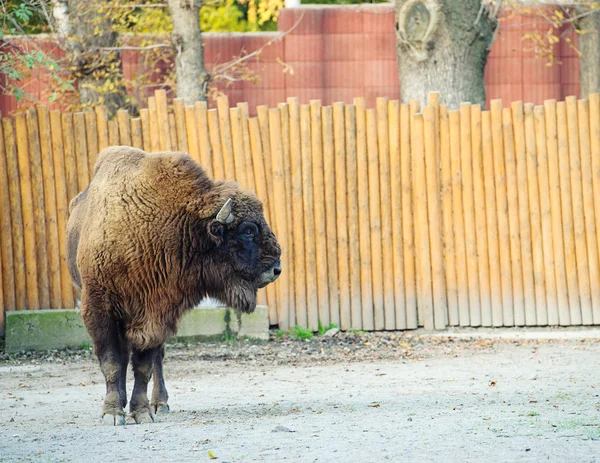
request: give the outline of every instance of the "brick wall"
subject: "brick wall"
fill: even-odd
[[[366,96],[368,106],[373,106],[376,96],[399,97],[395,48],[395,20],[391,4],[352,6],[304,6],[300,8],[285,9],[280,12],[279,31],[287,31],[302,17],[295,29],[281,40],[265,49],[258,60],[252,60],[248,65],[261,76],[259,83],[237,82],[227,87],[219,86],[229,97],[232,104],[247,100],[252,111],[258,103],[273,106],[291,96],[297,96],[303,104],[312,99],[321,99],[325,105],[337,100],[350,103],[355,96]],[[518,99],[539,104],[546,98],[562,99],[579,91],[579,66],[577,54],[564,40],[556,49],[556,59],[563,64],[549,66],[530,51],[524,51],[523,34],[535,28],[545,31],[548,25],[526,16],[511,14],[503,18],[501,28],[490,54],[485,74],[488,99],[501,98],[507,103]],[[208,70],[216,63],[226,62],[244,52],[251,53],[280,33],[227,34],[204,34],[205,58]],[[123,55],[123,68],[127,78],[133,78],[143,65],[139,52],[125,51]],[[34,76],[26,82],[26,89],[43,100],[47,79]],[[0,94],[0,109],[5,114],[17,109],[18,105],[12,96]],[[278,59],[290,65],[293,72],[284,72]],[[155,87],[150,86],[141,90],[142,95],[151,94]],[[159,71],[154,74],[155,81],[160,82],[163,74]],[[171,64],[163,63],[162,68],[166,68]]]

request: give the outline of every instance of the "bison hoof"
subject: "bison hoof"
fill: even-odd
[[[148,408],[143,409],[134,411],[131,414],[137,424],[153,423],[158,421],[155,414]]]
[[[157,403],[159,404],[155,404],[151,407],[154,409],[155,414],[168,414],[170,410],[169,405],[165,403]]]
[[[125,425],[125,416],[121,414],[118,414],[114,415],[109,413],[105,413],[102,418],[102,422],[104,425],[113,426],[120,426]]]

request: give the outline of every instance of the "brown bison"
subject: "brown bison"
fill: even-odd
[[[165,341],[176,332],[177,324],[183,313],[198,304],[203,298],[214,297],[243,312],[255,310],[257,290],[274,281],[281,273],[280,248],[264,217],[261,203],[254,194],[239,189],[235,182],[211,180],[186,153],[148,153],[130,147],[114,146],[99,153],[91,184],[71,202],[67,229],[69,270],[76,286],[81,289],[81,313],[105,377],[107,390],[103,408],[103,421],[108,424],[124,424],[127,400],[125,382],[130,353],[135,381],[129,410],[137,423],[156,421],[155,413],[168,411],[168,397],[164,382],[162,366]],[[147,396],[147,386],[154,372],[154,384],[151,402]]]

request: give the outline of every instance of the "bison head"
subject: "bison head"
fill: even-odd
[[[208,234],[213,244],[208,253],[210,265],[205,267],[205,278],[208,296],[215,297],[234,308],[246,312],[252,312],[256,305],[257,290],[276,280],[282,271],[280,262],[281,250],[276,238],[264,218],[262,204],[253,194],[238,190],[233,198],[229,198],[208,222]]]

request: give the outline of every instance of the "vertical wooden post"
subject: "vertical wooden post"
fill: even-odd
[[[537,167],[540,163],[536,147],[536,138],[533,108],[533,104],[527,104],[524,106],[525,126],[525,148],[526,180],[528,184],[529,214],[529,218],[531,226],[531,237],[533,270],[535,290],[535,297],[536,321],[537,325],[547,325],[548,323],[545,274],[544,263],[544,252],[542,232],[541,206]]]
[[[593,180],[591,154],[589,123],[589,104],[588,100],[578,100],[577,105],[580,155],[582,183],[583,206],[585,222],[585,235],[589,268],[590,283],[592,310],[592,319],[590,323],[596,324],[600,322],[600,271],[598,257],[598,253],[595,221]],[[596,152],[596,157],[600,154]]]
[[[570,325],[578,325],[582,323],[580,296],[585,296],[580,291],[578,279],[578,263],[576,249],[574,223],[574,210],[570,170],[571,171],[567,122],[567,110],[565,101],[556,103],[556,120],[558,151],[562,220],[565,255],[565,262],[569,302],[570,320]],[[583,304],[589,309],[588,301],[584,299]]]
[[[430,330],[435,327],[434,312],[434,304],[432,290],[431,257],[430,251],[428,205],[426,177],[424,136],[424,119],[423,114],[419,113],[413,115],[411,126],[411,141],[413,160],[413,180],[415,203],[415,232],[416,262],[420,310],[419,315],[424,328]]]
[[[593,316],[587,246],[586,241],[586,231],[582,185],[582,179],[579,134],[579,128],[576,97],[571,96],[566,98],[567,122],[566,126],[568,143],[570,174],[574,238],[577,264],[577,278],[578,282],[581,316],[581,322],[585,325],[591,325],[593,321]]]
[[[526,153],[523,105],[521,101],[512,103],[511,107],[512,113],[512,122],[514,137],[514,148],[515,156],[518,203],[520,242],[521,248],[523,283],[524,323],[529,326],[537,325],[536,306],[533,259],[533,255],[531,235],[530,210],[528,191],[527,157]]]
[[[285,194],[284,203],[285,201],[287,219],[286,226],[289,247],[286,251],[287,255],[286,259],[286,263],[288,275],[288,311],[291,319],[295,320],[296,316],[294,291],[294,280],[295,276],[294,265],[294,257],[292,240],[293,232],[292,200],[291,191],[291,170],[290,147],[290,125],[289,108],[287,103],[279,103],[278,106],[280,117],[283,164],[283,174]],[[242,140],[245,145],[243,131],[244,125],[247,129],[247,105],[239,104],[242,127]],[[248,184],[248,188],[252,189],[254,184],[251,172],[251,168],[252,164],[247,162],[243,155],[242,160],[246,166]]]
[[[510,236],[506,179],[506,169],[504,149],[502,118],[502,101],[498,99],[491,101],[491,114],[495,183],[497,211],[498,216],[497,218],[499,235],[500,271],[502,287],[503,319],[504,326],[514,326],[512,274]]]
[[[113,146],[121,144],[119,134],[119,125],[117,120],[112,120],[108,122],[108,127],[109,145]]]
[[[11,118],[2,118],[2,126],[4,137],[4,145],[6,156],[6,163],[8,182],[8,188],[10,200],[10,217],[12,224],[13,263],[15,280],[15,310],[22,310],[28,308],[29,296],[27,289],[27,280],[26,269],[27,261],[25,251],[25,239],[24,220],[21,196],[21,181],[19,171],[17,146],[15,130],[15,120]]]
[[[459,326],[470,326],[469,293],[469,287],[466,246],[463,207],[463,195],[461,161],[461,135],[460,130],[461,120],[459,110],[449,111],[450,135],[450,153],[453,181],[452,188],[453,210],[454,238],[456,261],[457,289],[458,296],[459,318]]]
[[[178,150],[180,151],[189,152],[189,149],[187,135],[188,128],[186,122],[186,116],[185,111],[184,102],[182,98],[175,98],[173,101],[176,125],[176,129],[178,142]],[[191,127],[195,130],[195,124]]]
[[[132,146],[138,149],[143,149],[143,132],[141,120],[140,118],[131,118],[130,121],[131,130]]]
[[[132,144],[130,125],[129,119],[130,119],[128,111],[124,109],[117,110],[117,120],[119,129],[120,143],[122,145],[131,146]]]
[[[385,319],[382,254],[381,235],[381,230],[379,174],[379,167],[377,121],[376,109],[367,109],[366,114],[367,139],[368,173],[369,201],[371,252],[373,293],[374,327],[375,330],[381,330],[385,329]]]
[[[196,113],[194,106],[186,106],[184,109],[184,115],[186,123],[186,135],[188,151],[191,158],[195,160],[198,164],[202,165],[201,162],[199,142],[198,138],[199,132],[197,128],[197,124]]]
[[[3,308],[0,312],[0,329],[4,328],[4,312],[7,310],[16,310],[14,259],[13,248],[13,232],[11,224],[11,200],[7,158],[8,154],[5,149],[5,145],[2,127],[0,124],[0,254],[1,258],[0,265],[2,278],[0,282],[1,292],[4,298],[0,300],[3,304]]]
[[[400,142],[400,107],[398,99],[388,102],[389,143],[390,163],[390,192],[391,198],[392,232],[393,275],[394,279],[395,319],[395,329],[406,329],[406,314],[403,261],[402,230],[402,196]],[[354,207],[358,210],[358,203]],[[349,205],[349,211],[353,207]]]
[[[452,190],[453,176],[451,158],[450,128],[448,110],[446,106],[440,106],[440,147],[441,169],[442,180],[441,181],[443,221],[444,230],[443,235],[448,311],[448,325],[455,326],[459,325],[459,309],[454,236],[452,211],[453,207],[453,197]]]
[[[171,141],[171,150],[176,151],[180,151],[179,144],[177,136],[177,131],[175,117],[173,113],[169,113],[168,115],[169,127],[169,131],[168,135]]]
[[[323,163],[323,155],[321,105],[319,100],[310,100],[311,124],[311,143],[314,208],[317,285],[318,291],[319,321],[324,327],[330,325],[330,316],[327,259],[328,250],[327,241],[327,229],[325,207],[325,187]]]
[[[354,103],[356,114],[356,149],[357,177],[358,216],[359,230],[358,229],[361,269],[360,273],[361,281],[361,306],[362,310],[361,317],[363,330],[374,330],[371,256],[369,200],[368,170],[367,137],[365,103],[364,98],[355,98]]]
[[[25,257],[26,281],[28,305],[29,309],[39,309],[41,304],[38,286],[38,273],[36,257],[35,209],[33,201],[32,180],[30,164],[28,135],[27,130],[27,121],[24,115],[21,114],[16,116],[16,136],[18,156],[18,164],[20,180],[21,198],[21,202],[23,213],[23,218]]]
[[[67,199],[69,203],[79,192],[79,183],[77,173],[77,164],[75,152],[74,141],[73,118],[71,113],[63,113],[62,116],[63,142],[64,147],[65,165],[67,192]]]
[[[346,165],[348,218],[348,241],[350,285],[350,296],[351,328],[355,330],[362,329],[361,281],[361,270],[359,236],[359,222],[358,211],[359,205],[357,187],[358,182],[357,177],[357,155],[356,132],[356,109],[354,105],[345,105],[345,127]]]
[[[412,195],[411,162],[410,119],[410,106],[403,103],[400,107],[400,145],[402,188],[402,226],[404,269],[405,296],[406,312],[406,327],[409,329],[417,328],[418,324],[417,309],[417,301],[415,269],[415,255],[413,225],[413,202]]]
[[[155,122],[157,125],[158,132],[159,148],[157,151],[171,151],[173,148],[171,141],[169,126],[168,108],[166,92],[163,88],[155,91],[155,104],[152,108],[149,100],[149,107],[152,115],[153,109],[156,111]],[[152,118],[151,120],[151,130],[152,128]]]
[[[219,125],[221,141],[221,147],[225,161],[224,164],[226,178],[231,179],[235,178],[235,166],[233,162],[234,157],[233,150],[228,97],[226,96],[222,96],[217,99],[217,105],[219,120]],[[268,138],[268,124],[267,127],[266,132],[262,134],[263,138],[262,140],[263,150],[265,149],[266,141],[264,137]],[[263,115],[264,120],[268,120],[267,109],[265,106],[265,111]],[[268,180],[272,174],[270,167],[266,172]],[[270,166],[270,160],[265,160],[265,166]],[[266,186],[271,194],[272,192],[272,187]],[[271,208],[272,217],[273,215],[273,208]],[[261,125],[261,131],[264,130]]]
[[[544,110],[543,106],[535,106],[534,111],[535,135],[540,206],[544,267],[544,278],[546,285],[547,322],[550,326],[559,324],[558,305],[558,292],[557,294],[558,281],[555,275],[555,267],[553,244],[553,223],[551,203],[552,196],[550,185],[548,151],[546,141],[546,130]],[[568,305],[568,300],[566,300],[564,305]]]
[[[287,208],[286,201],[274,201],[275,211],[273,222],[282,251],[282,262],[283,270],[277,283],[279,284],[278,319],[283,320],[294,320],[289,312],[288,297],[288,286],[289,276],[287,271],[288,265],[288,252],[287,219]],[[269,116],[270,138],[273,172],[273,186],[275,197],[280,198],[285,198],[285,185],[282,144],[281,139],[280,110],[275,108],[269,110]],[[239,108],[232,108],[235,122],[232,126],[232,129],[238,124]],[[232,131],[232,135],[242,141],[241,137],[241,127],[236,127],[240,130],[239,134],[236,129]],[[317,306],[311,307],[314,312],[315,325]],[[240,163],[243,158],[241,153],[239,153]]]
[[[295,277],[294,282],[294,290],[296,319],[308,323],[307,304],[306,269],[304,225],[302,170],[302,158],[300,112],[299,102],[297,98],[288,99],[290,123],[289,124],[290,132],[291,186],[293,235],[293,253]]]
[[[347,194],[346,171],[345,129],[344,124],[344,107],[343,103],[336,103],[332,104],[333,114],[334,145],[335,159],[335,184],[336,206],[337,239],[338,253],[339,296],[340,302],[340,327],[345,330],[350,329],[351,323],[350,292],[349,258],[348,251]]]
[[[94,173],[94,169],[99,150],[99,136],[96,112],[91,111],[84,112],[86,132],[86,137],[88,156],[88,165],[89,181],[91,181]]]
[[[206,102],[197,102],[194,107],[196,115],[198,137],[199,141],[200,163],[209,177],[217,177],[213,170],[212,149],[211,136],[209,132],[208,115],[207,105]]]
[[[470,326],[481,326],[481,315],[478,262],[477,253],[477,242],[475,220],[472,162],[471,107],[470,103],[464,103],[460,105],[460,147],[462,189],[464,230],[465,234],[466,267],[468,282],[469,306]]]
[[[561,198],[560,165],[558,148],[557,129],[557,114],[556,100],[546,100],[544,103],[546,142],[548,157],[549,184],[551,204],[552,226],[553,245],[555,268],[556,283],[559,313],[559,317],[558,321],[560,325],[569,325],[570,321],[569,296],[568,292],[567,273],[563,233]]]
[[[382,270],[384,310],[384,328],[392,331],[396,327],[395,314],[394,276],[393,257],[392,224],[391,197],[390,172],[389,132],[388,99],[384,97],[379,97],[376,102],[379,162],[379,184],[381,228],[381,242]]]
[[[207,122],[211,149],[212,171],[215,179],[225,179],[226,175],[224,163],[224,159],[221,147],[221,141],[218,114],[216,109],[212,109],[207,111]],[[270,217],[270,212],[267,207],[267,216]],[[264,197],[260,199],[264,201]]]
[[[143,149],[148,152],[152,151],[151,150],[151,146],[150,123],[150,117],[149,110],[145,108],[141,108],[139,112],[140,112],[140,117],[142,129]]]
[[[237,106],[240,110],[241,117],[244,152],[244,160],[249,190],[255,191],[255,186],[252,163],[248,125],[249,111],[247,103],[238,103]],[[291,220],[291,191],[289,171],[289,165],[286,167],[287,172],[286,177],[286,195],[290,195],[288,209],[288,219]],[[289,133],[288,133],[287,138],[284,137],[283,142],[285,147],[287,142],[287,163],[289,164]],[[284,119],[288,118],[287,126],[289,131],[289,118],[286,110],[286,116],[282,115],[282,127],[284,123]],[[292,282],[293,278],[289,278]]]
[[[158,152],[162,150],[161,141],[161,136],[159,126],[159,122],[157,104],[155,97],[149,97],[148,100],[149,124],[150,146],[150,152]],[[168,124],[168,120],[163,122]]]
[[[338,272],[337,237],[336,203],[335,188],[335,161],[333,131],[333,111],[331,106],[322,107],[323,166],[324,174],[324,186],[326,225],[327,232],[326,236],[327,246],[329,295],[330,322],[340,325],[340,312],[338,288],[339,283]]]
[[[492,326],[498,327],[503,325],[503,317],[502,284],[500,260],[499,238],[495,183],[494,162],[491,113],[485,110],[482,114],[482,146],[483,158],[482,162],[483,168],[486,209],[487,252],[489,257],[490,283]]]
[[[89,183],[90,176],[89,171],[88,157],[85,122],[85,117],[83,112],[76,112],[73,116],[75,143],[74,142],[76,159],[78,186],[79,192],[84,191]]]
[[[44,222],[46,231],[47,245],[47,263],[49,286],[50,307],[54,309],[62,307],[59,238],[57,219],[57,203],[55,183],[55,172],[53,160],[52,138],[49,112],[47,106],[38,106],[37,112],[39,127],[39,139],[41,151],[41,163],[43,183],[44,203],[45,212],[44,217]]]
[[[595,215],[595,223],[596,237],[598,253],[600,254],[600,94],[590,94],[588,98],[589,100],[589,120],[590,142],[591,164],[593,191],[593,195]],[[596,313],[594,313],[594,324],[600,323],[600,318],[596,318]]]
[[[472,152],[474,213],[477,242],[477,253],[481,316],[481,324],[484,326],[492,326],[492,309],[488,247],[486,216],[486,208],[483,167],[482,158],[482,128],[481,105],[472,105],[470,110],[471,118],[471,142]]]
[[[95,108],[97,129],[98,149],[100,151],[108,147],[109,146],[108,131],[108,121],[107,110],[106,106],[96,106]],[[140,115],[144,111],[148,110],[140,110]]]
[[[314,208],[312,170],[311,154],[310,109],[309,105],[300,105],[300,124],[302,167],[302,189],[304,213],[304,229],[306,269],[306,291],[308,314],[308,326],[313,330],[318,329],[318,314],[317,307],[318,303],[317,292],[316,267],[316,252],[314,238],[315,225],[314,220]]]
[[[29,157],[32,189],[35,241],[35,251],[37,267],[39,306],[35,308],[44,309],[50,309],[50,297],[48,267],[47,242],[47,234],[45,224],[45,202],[43,184],[44,186],[39,131],[37,114],[34,109],[30,109],[27,113],[27,123],[28,143],[29,153],[23,153],[23,157],[19,157],[25,161]],[[27,150],[27,144],[23,144],[22,149]]]
[[[248,182],[246,173],[244,152],[242,128],[241,117],[241,111],[238,107],[229,109],[230,117],[230,126],[233,151],[233,157],[232,161],[235,169],[235,178],[243,188],[248,188]],[[279,133],[274,137],[279,137],[279,142],[281,145],[281,132],[279,129]],[[274,129],[270,129],[271,140],[273,140],[274,135],[272,133]],[[280,119],[278,122],[278,126],[280,129]],[[284,182],[286,181],[282,176]]]
[[[257,118],[249,118],[249,128],[250,144],[252,152],[256,193],[259,199],[263,202],[265,214],[267,214],[269,209],[268,202],[268,197],[265,173],[263,162],[263,153],[261,143],[261,137],[259,124]],[[275,293],[272,285],[268,285],[266,290],[269,306],[269,320],[270,324],[279,324],[280,329],[285,330],[289,328],[289,321],[287,318],[283,320],[278,319],[277,308],[275,304]],[[211,131],[211,141],[214,134]],[[209,115],[209,121],[211,120]]]
[[[62,304],[64,308],[75,308],[75,303],[73,297],[73,287],[67,264],[67,247],[66,228],[69,215],[65,159],[62,135],[62,130],[61,115],[60,111],[50,111],[51,132],[55,180],[57,211],[57,221],[60,263],[61,281],[61,292]]]

